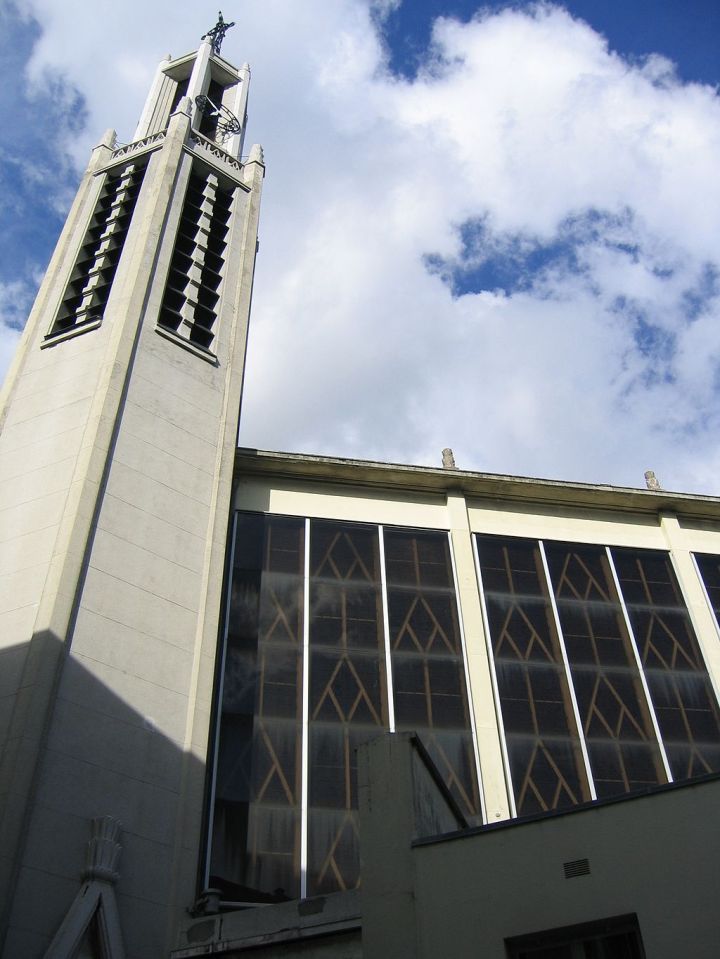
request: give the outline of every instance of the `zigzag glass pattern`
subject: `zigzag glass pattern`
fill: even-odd
[[[690,619],[669,556],[664,553],[613,548],[612,552],[646,676],[674,779],[683,779],[720,771],[720,719],[718,705]],[[713,563],[717,577],[717,558],[698,557],[698,564],[704,577],[713,584]]]
[[[442,777],[468,819],[472,821],[480,816],[480,803],[456,596],[447,533],[386,529],[384,535],[396,729],[417,731]]]
[[[516,809],[519,816],[566,808],[591,798],[560,645],[555,625],[538,543],[530,540],[477,536],[477,545],[504,731]]]
[[[567,655],[597,796],[603,798],[667,781],[647,701],[605,550],[601,547],[546,543],[545,548]]]
[[[233,566],[231,576],[217,763],[210,878],[210,884],[221,889],[224,899],[239,902],[273,902],[300,896],[300,816],[304,546],[304,524],[303,520],[237,513]]]
[[[511,778],[518,814],[549,810],[589,798],[578,747],[585,751],[593,794],[602,799],[674,780],[682,780],[720,770],[720,717],[716,698],[668,554],[648,550],[556,543],[491,536],[477,536],[478,555]],[[711,595],[720,596],[720,563],[715,556],[697,559]],[[574,759],[575,779],[567,772]],[[547,558],[547,577],[540,559]],[[574,725],[573,714],[579,716],[580,728]]]
[[[238,513],[230,584],[217,755],[211,863],[207,880],[230,902],[267,902],[356,888],[359,880],[358,813],[355,748],[389,728],[393,698],[398,729],[418,730],[450,789],[470,819],[479,815],[480,802],[456,596],[447,534],[385,529],[388,611],[383,607],[383,555],[378,526]],[[388,685],[386,619],[392,624],[392,662],[397,669],[394,692]]]
[[[355,750],[360,743],[380,734],[388,725],[378,528],[313,520],[310,534],[309,711],[308,895],[356,888],[359,878],[359,862]]]

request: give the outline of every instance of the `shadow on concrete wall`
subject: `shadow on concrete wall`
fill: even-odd
[[[198,895],[198,854],[202,839],[206,765],[160,731],[154,719],[132,708],[94,674],[94,663],[65,654],[58,639],[44,640],[43,655],[61,662],[57,693],[39,755],[19,754],[18,761],[26,765],[37,760],[29,805],[16,835],[15,871],[3,955],[6,959],[41,959],[81,887],[92,819],[109,815],[122,823],[118,881],[115,888],[127,959],[159,959],[173,944],[172,932]],[[29,648],[14,646],[0,653],[0,676],[5,662],[17,665]],[[177,694],[177,708],[185,708],[187,699]]]

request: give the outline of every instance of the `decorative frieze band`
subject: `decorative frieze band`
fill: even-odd
[[[242,164],[221,148],[216,143],[197,133],[193,132],[190,138],[196,145],[239,172],[242,172]]]
[[[142,139],[121,147],[113,152],[112,156],[112,160],[132,154],[148,147],[163,140],[166,135],[165,131],[161,131]]]

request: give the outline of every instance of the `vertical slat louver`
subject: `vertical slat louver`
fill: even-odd
[[[102,318],[145,172],[145,166],[132,163],[125,166],[120,172],[108,172],[62,302],[49,336],[57,335]]]
[[[209,173],[204,175],[192,175],[187,189],[159,319],[160,326],[175,332],[191,342],[206,349],[210,348],[215,335],[214,327],[219,303],[233,191],[220,188],[216,176]]]

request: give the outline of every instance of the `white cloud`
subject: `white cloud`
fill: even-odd
[[[223,53],[253,66],[249,141],[262,141],[268,162],[241,440],[247,445],[438,463],[442,446],[453,446],[460,467],[642,485],[642,470],[652,467],[667,487],[720,493],[714,438],[718,428],[719,304],[710,287],[698,295],[694,318],[688,317],[686,291],[697,290],[708,264],[718,264],[716,225],[720,220],[720,103],[714,89],[678,83],[671,64],[659,56],[633,66],[612,53],[593,30],[551,5],[481,16],[467,24],[439,19],[424,67],[414,82],[390,76],[372,17],[387,16],[396,4],[341,0],[245,0]],[[184,53],[214,21],[217,6],[209,3],[91,4],[85,0],[22,0],[45,26],[30,69],[39,89],[56,70],[85,95],[90,117],[83,135],[67,134],[76,156],[84,155],[106,126],[117,125],[122,140],[130,138],[155,63],[167,52]],[[514,292],[471,292],[458,296],[424,265],[426,254],[438,254],[452,268],[463,252],[458,226],[474,217],[484,220],[489,245],[501,251],[511,240],[529,249],[567,235],[568,221],[585,224],[572,235],[582,275],[563,262],[552,263]],[[582,217],[590,210],[603,214],[595,229]]]
[[[14,281],[9,283],[0,283],[0,371],[4,371],[9,367],[18,344],[22,325],[32,304],[32,295],[33,285],[23,281]]]

